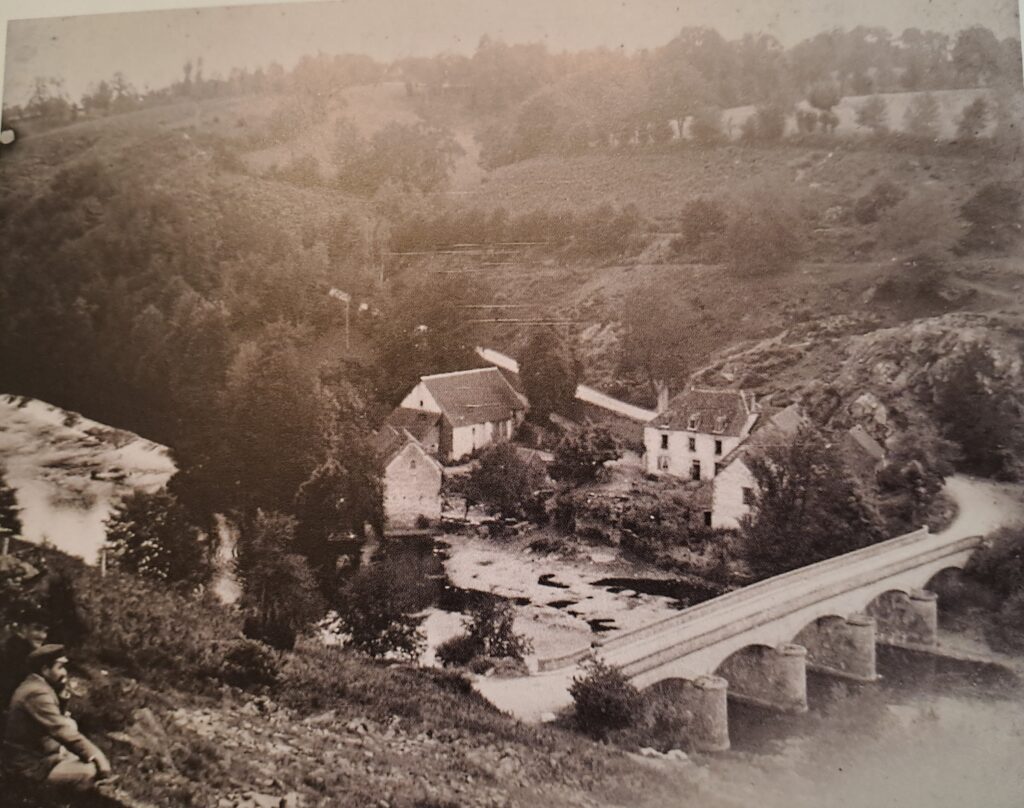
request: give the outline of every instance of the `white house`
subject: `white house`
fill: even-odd
[[[796,405],[791,405],[770,417],[722,462],[720,472],[713,481],[712,496],[711,527],[737,529],[741,519],[749,512],[757,490],[757,483],[747,463],[751,453],[775,445],[785,444],[793,440],[801,428],[809,422]],[[857,477],[871,477],[884,462],[885,454],[883,447],[860,426],[856,425],[843,434],[838,441],[832,444],[833,451],[838,452],[846,468]]]
[[[796,405],[792,405],[774,414],[764,422],[747,440],[737,447],[721,461],[721,470],[713,480],[711,515],[711,528],[738,528],[740,519],[749,512],[757,486],[755,479],[746,461],[752,451],[765,448],[773,444],[791,440],[806,421]]]
[[[437,413],[441,415],[438,454],[443,461],[459,460],[498,440],[511,439],[516,428],[524,419],[527,408],[526,400],[514,390],[500,370],[494,367],[424,376],[400,404],[401,409]]]
[[[686,479],[703,481],[714,479],[721,468],[722,461],[747,437],[759,417],[753,396],[743,391],[692,388],[670,400],[666,408],[647,423],[644,428],[645,466],[648,473],[656,475],[670,475]]]

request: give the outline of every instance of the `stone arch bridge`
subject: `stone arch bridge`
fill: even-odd
[[[690,714],[690,741],[707,751],[728,749],[727,696],[788,713],[807,710],[806,673],[808,669],[862,682],[874,681],[876,642],[922,648],[937,642],[937,596],[925,587],[936,575],[950,568],[962,568],[983,538],[934,535],[921,530],[786,573],[705,602],[597,645],[594,655],[619,668],[640,688],[670,686],[685,712]],[[579,661],[577,656],[540,662],[542,670],[554,670]]]

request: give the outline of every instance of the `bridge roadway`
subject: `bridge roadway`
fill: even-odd
[[[943,569],[964,566],[971,553],[982,541],[981,537],[950,538],[920,530],[759,582],[700,604],[639,629],[615,637],[598,649],[602,659],[621,668],[640,688],[668,677],[690,679],[713,673],[733,653],[751,645],[771,646],[793,641],[802,629],[824,616],[846,617],[864,611],[878,596],[894,590],[910,595]]]
[[[804,666],[861,681],[874,679],[874,641],[930,645],[935,642],[936,596],[920,590],[934,576],[947,568],[962,568],[984,534],[1017,517],[1021,512],[1019,491],[956,476],[947,482],[947,491],[961,508],[956,521],[944,532],[931,535],[924,529],[775,577],[685,609],[639,629],[596,642],[592,654],[618,667],[639,687],[655,686],[667,680],[703,684],[724,691],[725,685],[716,673],[728,681],[728,695],[788,710],[806,709]],[[478,689],[496,705],[530,721],[572,703],[567,690],[587,649],[538,662],[541,673],[524,679],[478,681]]]

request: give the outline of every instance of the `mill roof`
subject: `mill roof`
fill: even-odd
[[[413,444],[428,461],[441,470],[441,465],[430,454],[415,437],[406,430],[398,429],[386,423],[375,436],[374,445],[382,468],[386,468],[409,444]]]
[[[425,376],[420,378],[452,426],[458,426],[507,420],[516,412],[525,409],[525,405],[499,370],[494,367]]]
[[[399,431],[404,430],[421,442],[426,440],[431,430],[437,426],[442,416],[439,414],[408,408],[399,407],[392,411],[386,420],[386,424]]]
[[[749,417],[754,411],[753,398],[743,391],[733,390],[691,388],[671,399],[666,410],[652,418],[649,424],[657,428],[675,430],[685,430],[736,437],[742,437]]]

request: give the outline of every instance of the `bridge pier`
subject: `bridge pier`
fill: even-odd
[[[877,680],[876,659],[876,620],[868,615],[856,614],[846,618],[835,616],[822,618],[809,625],[794,638],[795,643],[807,649],[806,669],[859,682],[872,682]]]
[[[691,680],[674,678],[651,685],[651,690],[654,695],[651,704],[657,712],[654,717],[663,735],[673,737],[677,746],[703,752],[716,752],[727,751],[730,747],[728,728],[727,681],[719,676],[699,676]]]
[[[787,713],[799,713],[807,711],[806,673],[807,649],[800,645],[784,642],[775,648],[764,646],[750,646],[732,655],[719,668],[717,673],[727,680],[729,694],[736,699],[758,706]]]
[[[935,593],[927,590],[912,590],[909,595],[898,591],[884,593],[869,605],[867,613],[876,619],[878,626],[877,634],[879,643],[894,645],[933,645],[937,644],[938,618],[938,598]]]

